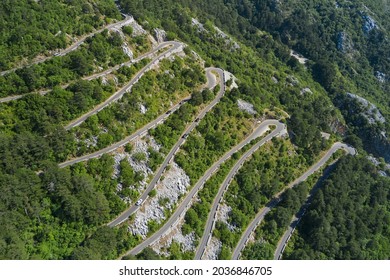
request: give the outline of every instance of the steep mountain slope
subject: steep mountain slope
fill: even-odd
[[[6,70],[13,67],[22,60],[35,58],[39,54],[43,54],[49,51],[64,48],[71,42],[73,37],[82,35],[90,32],[108,23],[114,19],[121,19],[121,16],[113,0],[108,1],[104,0],[93,1],[89,0],[76,1],[60,0],[62,1],[42,0],[21,0],[16,2],[11,0],[6,0],[0,2],[0,70]]]
[[[244,0],[181,1],[165,1],[163,5],[157,1],[139,1],[120,0],[122,6],[141,20],[148,18],[150,25],[159,24],[167,30],[176,32],[180,38],[189,39],[185,25],[190,19],[184,15],[189,14],[205,22],[209,19],[225,30],[251,47],[264,57],[271,49],[280,60],[291,65],[297,65],[297,61],[290,57],[290,48],[309,58],[307,65],[313,76],[327,91],[334,104],[342,111],[350,129],[347,131],[348,139],[360,138],[365,149],[371,153],[390,161],[390,142],[387,137],[390,132],[390,97],[387,93],[390,89],[390,61],[388,56],[390,52],[389,29],[389,4],[385,1],[301,1],[287,0],[283,1],[269,0],[264,1]],[[353,107],[365,114],[366,107],[358,104],[346,96],[349,92],[360,96],[375,104],[379,111],[387,121],[371,123],[355,111]],[[351,144],[360,144],[351,140]]]
[[[129,0],[93,0],[71,1],[36,0],[1,2],[0,69],[4,69],[0,81],[0,228],[0,259],[114,259],[139,245],[173,216],[182,217],[184,223],[176,223],[181,238],[168,244],[161,240],[161,250],[171,259],[193,258],[197,242],[201,237],[210,208],[222,182],[241,156],[265,139],[271,140],[258,149],[229,184],[224,221],[219,221],[213,238],[223,242],[216,257],[227,258],[250,218],[278,192],[310,166],[336,141],[345,140],[357,147],[362,159],[369,150],[387,159],[388,107],[385,91],[388,86],[386,56],[379,47],[386,49],[387,22],[377,20],[377,16],[386,17],[387,12],[378,4],[368,7],[339,3],[333,6],[315,1]],[[367,163],[355,174],[368,180],[380,190],[387,173]],[[175,212],[182,198],[196,187],[202,188],[194,197],[197,202],[189,209]],[[163,258],[148,247],[138,258]],[[332,23],[326,19],[341,8],[346,11]],[[354,161],[346,161],[347,169],[353,171]],[[110,227],[118,216],[123,216],[115,227]],[[289,222],[289,212],[284,212],[283,221]],[[258,137],[248,141],[253,133]],[[377,258],[387,256],[387,250]],[[356,11],[359,19],[352,18]],[[369,46],[376,54],[369,53]],[[307,57],[301,57],[291,49]]]

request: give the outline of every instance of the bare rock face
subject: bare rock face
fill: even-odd
[[[378,157],[383,157],[387,163],[390,163],[390,142],[387,133],[384,129],[384,125],[387,121],[376,106],[367,100],[357,95],[348,92],[345,97],[339,98],[338,102],[338,106],[348,111],[349,115],[353,116],[350,121],[357,129],[357,134],[363,141],[363,146],[366,151]]]
[[[297,59],[300,64],[305,65],[307,62],[309,60],[302,55],[293,50],[290,50],[290,56],[291,56]]]
[[[313,93],[310,88],[306,87],[304,88],[300,91],[301,96],[302,95],[309,94],[313,94]]]
[[[386,74],[379,71],[376,71],[375,74],[375,76],[380,83],[385,83],[387,80],[387,76]]]
[[[222,247],[222,242],[218,239],[214,237],[212,237],[209,244],[206,249],[202,258],[204,260],[217,260]]]
[[[221,38],[225,39],[226,48],[227,47],[229,47],[231,51],[233,51],[239,49],[240,49],[240,47],[238,43],[225,33],[220,29],[218,27],[214,26],[215,31],[217,32],[217,36]]]
[[[375,20],[370,16],[365,14],[362,14],[362,17],[364,21],[363,26],[363,30],[365,34],[366,34],[370,33],[373,29],[377,29],[378,27]]]
[[[385,123],[386,121],[385,119],[377,107],[373,104],[367,100],[357,95],[350,93],[346,93],[349,98],[357,100],[360,103],[364,110],[362,113],[366,118],[370,124],[377,123]]]
[[[154,29],[155,35],[155,37],[158,43],[162,43],[162,42],[166,41],[166,33],[165,31],[161,29],[156,28]]]
[[[337,48],[338,50],[345,54],[349,53],[354,50],[352,41],[346,32],[339,32],[337,35],[337,44],[336,42]]]
[[[204,32],[208,33],[208,31],[204,28],[203,24],[198,21],[197,19],[193,18],[192,19],[192,26],[196,27],[198,30],[198,32]]]
[[[164,176],[155,188],[157,190],[157,194],[155,197],[147,199],[139,211],[137,211],[133,224],[127,229],[135,235],[141,235],[144,239],[149,231],[149,224],[152,222],[159,224],[166,218],[166,211],[171,210],[178,201],[180,196],[186,193],[189,185],[190,187],[190,179],[180,167],[175,163],[173,163],[168,171],[162,176]]]
[[[237,102],[239,109],[248,113],[252,115],[253,115],[257,113],[255,109],[254,108],[253,104],[252,104],[240,99],[238,99]]]
[[[126,42],[125,41],[122,45],[122,49],[123,51],[129,58],[131,61],[133,58],[133,54],[132,50],[131,50]]]

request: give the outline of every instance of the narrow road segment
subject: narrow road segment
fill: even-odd
[[[266,120],[258,125],[254,131],[245,139],[237,145],[227,152],[216,162],[212,165],[198,181],[182,201],[175,211],[164,225],[156,232],[151,236],[125,254],[126,255],[130,254],[135,255],[142,251],[143,249],[152,244],[158,240],[172,227],[178,222],[179,218],[185,216],[186,211],[190,208],[192,199],[197,195],[198,191],[202,188],[205,183],[214,173],[218,171],[219,167],[235,153],[244,147],[244,146],[264,133],[264,130],[268,130],[272,126],[277,127],[270,132],[270,137],[274,137],[278,135],[285,129],[285,125],[276,120]]]
[[[207,83],[207,87],[210,89],[214,88],[216,84],[216,79],[212,72],[212,71],[217,72],[220,77],[220,89],[217,95],[212,102],[201,111],[196,118],[196,120],[190,124],[187,128],[182,134],[178,141],[170,151],[157,171],[155,175],[144,192],[139,198],[144,202],[148,196],[150,192],[155,186],[160,179],[163,173],[168,165],[173,159],[175,155],[179,150],[181,146],[185,141],[185,136],[189,134],[198,124],[204,117],[220,100],[224,93],[223,72],[221,69],[215,68],[206,68]],[[129,216],[138,210],[140,206],[138,205],[133,205],[108,224],[108,226],[113,227],[118,225],[127,220]]]
[[[155,48],[150,51],[145,53],[134,59],[128,61],[119,65],[114,66],[107,69],[101,72],[93,74],[89,76],[82,77],[81,79],[89,81],[101,77],[105,76],[119,69],[124,66],[129,66],[146,58],[150,58],[154,56],[157,52],[168,47],[174,47],[171,41],[161,43]],[[0,103],[10,102],[11,101],[20,99],[27,95],[36,93],[43,96],[51,92],[53,89],[43,89],[38,91],[24,94],[8,96],[6,97],[0,98]],[[70,83],[67,83],[59,86],[64,89],[68,87]]]
[[[114,28],[117,27],[121,27],[128,24],[132,23],[135,19],[133,17],[128,15],[124,15],[125,17],[122,21],[116,22],[105,26],[93,32],[83,36],[71,45],[64,49],[58,52],[53,55],[37,60],[27,65],[24,65],[0,72],[1,77],[2,76],[9,73],[21,68],[26,67],[45,62],[47,60],[55,56],[63,56],[73,51],[79,47],[86,39],[104,31],[106,29]]]
[[[246,152],[243,154],[230,171],[221,185],[217,194],[212,204],[211,210],[209,214],[208,219],[206,223],[205,229],[195,255],[195,260],[200,260],[204,254],[206,248],[210,241],[212,237],[212,233],[215,227],[216,220],[216,216],[219,205],[222,203],[222,199],[234,177],[247,159],[256,151],[262,146],[276,136],[282,136],[284,133],[281,131],[278,135],[270,134],[266,136],[257,143]],[[262,133],[265,133],[267,129],[263,129]]]
[[[291,188],[304,181],[311,175],[322,167],[330,158],[336,151],[340,149],[344,149],[348,153],[352,155],[356,155],[356,150],[350,146],[339,142],[336,142],[326,153],[322,158],[311,167],[301,176],[288,185],[284,190],[280,192],[263,208],[259,211],[253,220],[248,226],[242,235],[236,247],[233,252],[232,257],[233,260],[237,260],[240,256],[242,251],[246,244],[251,234],[261,222],[266,214],[272,210],[281,200],[282,195],[286,189]]]
[[[99,112],[112,103],[116,101],[121,98],[125,93],[130,91],[133,85],[138,82],[138,81],[145,73],[151,69],[154,64],[159,62],[162,59],[168,57],[174,53],[182,51],[183,47],[183,44],[179,42],[171,42],[172,47],[165,51],[160,54],[156,57],[143,68],[123,87],[111,96],[106,100],[87,113],[76,119],[72,121],[67,125],[65,127],[66,130],[69,130],[79,125],[91,116]]]

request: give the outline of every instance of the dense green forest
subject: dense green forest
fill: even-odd
[[[257,95],[250,92],[256,87],[256,82],[250,79],[250,71],[243,72],[242,68],[238,67],[239,62],[235,61],[235,56],[245,57],[240,49],[225,51],[230,55],[224,55],[220,52],[208,46],[208,41],[218,42],[218,39],[200,31],[201,27],[194,26],[191,16],[197,18],[210,33],[210,20],[256,51],[256,55],[269,61],[273,54],[281,61],[300,74],[304,71],[297,61],[289,56],[289,48],[296,50],[310,59],[306,66],[312,75],[326,90],[333,103],[340,108],[348,124],[348,130],[344,127],[338,127],[336,131],[346,136],[345,140],[359,148],[363,147],[370,152],[388,159],[388,141],[382,138],[383,131],[389,131],[388,123],[370,123],[364,116],[364,109],[358,102],[348,99],[345,93],[352,92],[360,94],[376,104],[383,115],[388,118],[388,95],[384,94],[388,85],[388,80],[379,81],[375,75],[379,71],[387,72],[386,41],[380,38],[386,35],[386,22],[381,22],[381,28],[365,31],[365,22],[369,21],[368,14],[373,15],[361,3],[353,4],[349,7],[340,5],[338,16],[331,22],[325,20],[335,9],[328,3],[311,3],[307,5],[304,1],[283,1],[286,9],[282,16],[278,11],[277,3],[273,1],[190,1],[178,1],[166,3],[155,1],[130,1],[122,0],[120,4],[140,21],[148,21],[147,27],[162,26],[172,37],[176,36],[190,43],[203,55],[212,59],[205,62],[219,65],[233,72],[241,81],[239,90],[243,90],[245,98],[254,101]],[[295,107],[292,97],[285,92],[279,98],[280,104],[293,116],[288,121],[289,128],[298,135],[305,135],[302,139],[312,148],[313,139],[304,134],[308,128],[304,123],[310,116],[310,110],[314,110],[313,114],[324,107],[311,101],[303,111],[301,107]],[[351,57],[344,53],[337,39],[338,32],[344,28],[353,34],[358,40],[353,40],[356,46],[355,57]],[[372,1],[370,8],[385,16],[385,10],[381,9],[381,4]],[[305,149],[306,159],[313,159],[313,154],[307,155],[309,150]],[[281,65],[275,59],[272,63],[280,69]],[[297,138],[293,139],[294,143],[300,143]],[[304,112],[304,117],[296,119]],[[327,126],[332,123],[327,118]],[[267,94],[262,94],[263,101]],[[305,147],[302,142],[298,147]],[[268,32],[259,31],[257,27]],[[290,34],[297,37],[291,39]],[[377,15],[376,20],[382,19]],[[292,40],[287,42],[286,37]],[[381,55],[383,59],[378,59]]]
[[[388,11],[377,0],[349,2],[317,1],[198,0],[194,1],[118,0],[119,10],[113,0],[75,1],[32,0],[14,1],[0,2],[0,71],[26,65],[40,57],[53,56],[44,62],[12,71],[0,76],[0,97],[23,94],[23,98],[0,104],[0,225],[0,259],[114,259],[141,242],[141,236],[128,233],[131,219],[118,228],[104,226],[128,206],[127,201],[135,202],[142,191],[141,182],[147,183],[186,127],[215,96],[219,89],[201,90],[205,80],[204,66],[217,66],[229,71],[236,77],[237,87],[231,87],[233,80],[228,81],[226,93],[215,107],[199,122],[174,159],[189,177],[193,186],[209,167],[228,150],[243,140],[258,122],[267,118],[279,118],[287,124],[290,140],[276,140],[257,151],[235,177],[224,200],[232,208],[227,221],[237,229],[233,232],[222,222],[218,223],[213,235],[223,242],[220,259],[228,258],[241,233],[258,210],[276,193],[300,174],[335,140],[344,140],[359,149],[360,158],[344,157],[316,196],[284,258],[293,259],[386,259],[390,252],[389,179],[364,158],[368,152],[390,161],[390,145],[386,137],[390,130],[388,119],[390,115],[388,43]],[[155,43],[148,34],[136,35],[132,27],[127,26],[118,31],[104,31],[88,38],[79,48],[63,56],[55,56],[55,52],[68,46],[78,38],[123,18],[121,12],[131,14],[153,36],[157,27],[166,30],[166,39],[182,41],[188,45],[182,53],[162,60],[142,77],[123,98],[89,118],[81,125],[70,130],[63,128],[72,120],[87,112],[119,90],[151,60],[147,58],[128,66],[122,64],[131,58],[122,50],[125,43],[136,57],[150,50]],[[190,99],[162,123],[148,132],[160,147],[159,151],[148,148],[146,153],[132,153],[134,148],[131,143],[122,148],[136,161],[145,162],[152,172],[145,177],[125,160],[115,161],[111,154],[60,169],[58,163],[104,148],[122,139],[165,112],[183,99]],[[199,201],[186,213],[182,233],[194,232],[199,240],[213,198],[229,169],[242,152],[235,153],[207,183],[199,195]],[[301,205],[309,184],[286,193],[286,200],[267,218],[265,227],[257,231],[269,236],[276,232],[280,235],[291,215]],[[270,258],[273,246],[255,244],[246,251],[247,258]],[[183,251],[174,241],[168,249],[171,259],[190,259],[194,252]],[[87,80],[88,76],[117,65],[117,69],[103,79]],[[163,259],[150,248],[137,255],[138,259]],[[375,105],[369,110],[346,92],[362,96]],[[238,100],[250,102],[255,114],[238,109]],[[292,48],[310,60],[304,65],[289,54]],[[321,136],[321,132],[331,133],[329,142]],[[368,118],[369,114],[383,116],[385,120]],[[149,223],[150,233],[161,225]],[[47,89],[45,96],[35,93]],[[114,165],[119,173],[114,176]]]
[[[24,59],[31,59],[48,51],[65,48],[70,43],[72,37],[79,36],[90,32],[102,26],[115,19],[120,20],[121,16],[113,0],[104,0],[92,1],[88,0],[76,1],[70,1],[64,0],[58,1],[42,0],[38,1],[26,0],[21,0],[17,2],[10,0],[6,0],[0,2],[0,69],[5,71]]]
[[[329,178],[323,182],[321,188],[314,197],[305,217],[298,226],[299,235],[295,237],[293,246],[287,249],[284,258],[291,259],[390,259],[390,215],[389,211],[390,191],[390,179],[380,175],[374,165],[364,158],[347,157],[341,160]]]
[[[148,19],[150,28],[160,25],[183,40],[204,48],[199,40],[205,39],[205,34],[196,34],[191,26],[193,16],[199,19],[207,27],[211,21],[255,50],[257,54],[269,61],[271,52],[281,61],[296,70],[300,67],[296,59],[290,57],[290,49],[297,51],[309,58],[307,66],[314,78],[325,88],[333,102],[343,113],[350,128],[347,133],[349,142],[356,144],[355,138],[359,136],[366,150],[389,161],[390,157],[389,149],[390,142],[382,132],[390,133],[389,122],[381,123],[357,122],[355,111],[346,109],[349,103],[341,102],[348,91],[363,96],[376,105],[385,118],[390,119],[390,101],[388,93],[390,87],[388,54],[390,47],[388,36],[388,21],[382,19],[389,17],[389,9],[383,6],[387,4],[382,1],[356,1],[352,3],[348,1],[338,1],[336,6],[334,1],[287,1],[279,2],[271,0],[263,1],[242,0],[184,1],[139,1],[120,0],[121,6],[141,21]],[[215,54],[215,50],[206,49],[204,54],[213,58],[213,62],[236,74],[238,70],[231,61],[224,63],[227,57]]]

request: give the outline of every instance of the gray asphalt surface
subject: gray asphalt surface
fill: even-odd
[[[272,135],[269,137],[274,137],[278,135],[284,129],[284,125],[276,120],[266,120],[259,125],[249,136],[222,156],[219,160],[212,165],[198,181],[188,194],[186,196],[165,224],[156,232],[153,235],[146,239],[140,244],[126,253],[126,255],[130,254],[135,255],[142,251],[145,248],[160,239],[167,232],[170,227],[173,227],[180,217],[184,217],[185,213],[191,205],[191,200],[196,196],[198,192],[203,186],[206,181],[219,169],[220,165],[232,156],[236,152],[246,145],[252,140],[258,137],[262,134],[264,130],[267,130],[269,126],[273,125],[277,127],[268,135]]]
[[[131,20],[133,18],[130,16],[126,15],[124,19],[121,21],[107,25],[93,32],[83,36],[78,40],[74,43],[65,49],[60,51],[55,55],[46,57],[35,61],[27,65],[24,65],[0,72],[1,77],[2,76],[6,74],[14,71],[21,68],[30,66],[44,62],[54,56],[63,56],[70,52],[71,52],[79,47],[87,38],[91,37],[96,34],[100,33],[104,30],[107,29],[124,25],[126,22]]]
[[[143,68],[131,79],[129,83],[128,83],[118,91],[111,96],[105,101],[98,105],[93,109],[87,113],[69,123],[69,124],[65,126],[65,129],[68,130],[75,127],[79,125],[91,116],[97,113],[112,103],[116,101],[122,97],[126,92],[130,91],[132,86],[149,70],[150,70],[152,66],[160,60],[169,56],[174,53],[182,50],[183,44],[178,42],[169,42],[173,45],[171,48],[163,52],[156,57]]]
[[[59,164],[59,167],[62,168],[80,162],[86,161],[93,158],[97,158],[105,154],[113,151],[122,146],[123,146],[139,137],[140,137],[146,134],[148,130],[153,128],[161,123],[180,107],[187,100],[182,100],[181,102],[176,104],[169,109],[171,112],[168,114],[164,113],[154,120],[138,130],[131,135],[118,142],[115,143],[110,146],[90,154],[75,158]]]
[[[215,220],[218,208],[227,189],[234,177],[247,159],[257,150],[263,145],[274,137],[279,136],[285,127],[283,124],[278,122],[274,124],[278,126],[272,133],[266,136],[257,143],[250,149],[244,153],[233,167],[221,185],[217,194],[213,202],[211,210],[209,214],[208,219],[206,223],[205,229],[198,247],[196,251],[195,257],[196,261],[201,259],[212,236],[213,228],[214,230],[216,220]],[[260,132],[265,134],[266,129]]]
[[[330,174],[330,169],[327,169],[324,173],[323,177],[315,185],[311,191],[305,202],[300,209],[296,215],[292,219],[288,228],[279,241],[277,247],[275,251],[274,258],[276,260],[281,259],[283,252],[295,229],[298,224],[303,216],[306,212],[308,206],[310,205],[314,195],[317,192],[321,185],[320,182],[327,178]],[[352,155],[356,155],[356,151],[351,147],[340,143],[335,143],[331,149],[334,149],[333,153],[340,149],[344,149],[348,153]]]
[[[157,47],[152,50],[148,52],[143,54],[136,58],[127,62],[115,66],[98,73],[90,75],[91,76],[82,77],[83,80],[92,80],[109,74],[115,71],[124,66],[129,66],[144,59],[145,58],[151,57],[157,53],[158,51],[170,46],[172,47],[173,46],[172,42],[164,42],[160,44]],[[32,94],[37,93],[42,95],[46,95],[48,93],[52,91],[52,89],[45,89],[37,92],[28,93],[19,95],[15,95],[2,98],[0,98],[0,103],[3,103],[19,99],[29,94]],[[65,88],[69,86],[69,83],[63,85],[61,85],[61,88]]]
[[[336,142],[326,153],[322,158],[311,167],[301,176],[288,185],[286,189],[278,193],[265,207],[260,210],[253,220],[248,226],[237,245],[233,252],[232,257],[233,261],[239,259],[241,252],[245,246],[251,233],[252,233],[261,222],[265,215],[269,212],[281,201],[281,197],[285,190],[293,187],[301,182],[305,181],[308,177],[321,168],[338,149],[344,149],[348,153],[353,155],[357,154],[356,153],[355,149],[345,144],[338,142]]]
[[[148,196],[150,192],[155,186],[160,179],[168,164],[172,161],[174,156],[179,150],[181,146],[185,141],[184,135],[188,135],[198,124],[201,119],[219,102],[224,93],[223,82],[222,78],[223,76],[223,72],[221,69],[213,68],[207,68],[206,70],[207,82],[208,80],[207,87],[210,89],[214,88],[216,84],[216,80],[215,76],[210,72],[212,71],[217,72],[221,78],[220,77],[220,82],[221,88],[217,95],[212,102],[199,113],[196,119],[199,119],[199,121],[195,121],[191,123],[183,133],[177,142],[165,158],[164,162],[160,166],[152,180],[144,192],[139,199],[145,201]],[[134,205],[125,211],[115,219],[108,224],[108,226],[113,227],[118,225],[128,219],[128,217],[139,209],[139,206]]]

